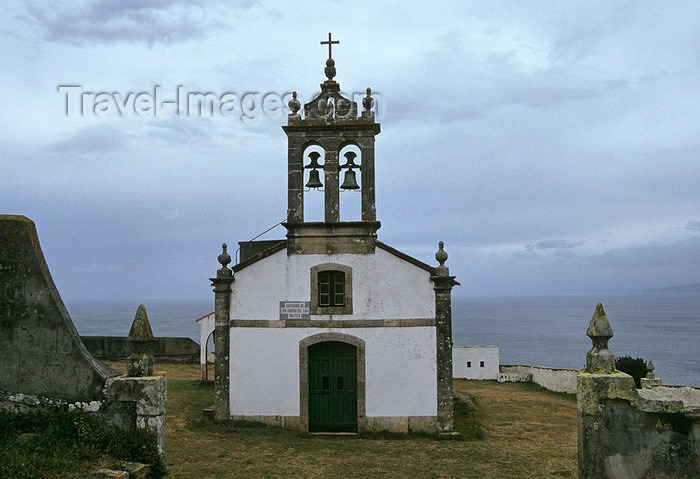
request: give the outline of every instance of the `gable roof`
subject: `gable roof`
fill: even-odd
[[[215,312],[213,312],[208,314],[207,314],[195,320],[195,322],[198,322],[215,314]]]
[[[432,276],[436,274],[436,268],[429,265],[376,239],[376,247],[381,249],[428,272]],[[246,260],[232,267],[233,272],[237,272],[265,258],[285,249],[287,245],[287,240],[278,240],[280,241],[267,249],[254,255]],[[453,285],[460,285],[462,284],[453,279]],[[203,319],[207,315],[195,321]]]
[[[392,247],[382,242],[377,240],[376,242],[376,246],[392,254],[397,257],[414,265],[428,272],[432,275],[435,275],[437,269],[415,258]]]
[[[237,272],[257,262],[286,248],[287,244],[287,240],[281,240],[270,247],[233,266],[232,271]],[[379,248],[426,271],[433,275],[435,274],[435,268],[382,242],[377,240],[375,245]]]

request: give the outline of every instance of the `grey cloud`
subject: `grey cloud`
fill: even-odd
[[[57,153],[67,155],[81,155],[90,154],[92,155],[120,150],[125,146],[126,135],[112,126],[103,124],[101,125],[86,127],[81,129],[67,139],[56,142],[47,147],[48,150]]]
[[[569,65],[565,68],[549,68],[534,75],[523,70],[523,66],[510,56],[490,57],[488,67],[484,66],[467,54],[455,55],[442,52],[428,51],[403,68],[411,71],[427,67],[427,71],[442,71],[442,65],[451,64],[460,72],[459,77],[452,75],[442,75],[428,76],[431,86],[428,90],[421,84],[427,80],[425,76],[402,75],[409,80],[401,84],[401,90],[387,98],[387,106],[392,110],[387,122],[404,122],[410,119],[420,119],[426,122],[437,121],[447,123],[482,120],[505,107],[524,106],[537,108],[566,107],[573,102],[598,102],[606,98],[621,95],[631,87],[626,78],[586,78]],[[387,84],[394,84],[392,80],[387,80]]]
[[[695,275],[697,280],[700,273],[697,269],[691,271],[692,265],[697,264],[697,260],[700,256],[700,237],[694,236],[675,242],[666,242],[656,241],[643,245],[614,249],[590,258],[590,264],[597,266],[623,269],[652,268],[679,268]]]
[[[185,118],[171,117],[167,119],[160,119],[151,123],[148,135],[151,139],[161,140],[169,143],[188,144],[211,140],[211,123],[202,118]]]
[[[548,249],[570,249],[585,244],[587,240],[570,241],[572,240],[546,240],[533,244],[529,244],[525,247],[528,251]]]
[[[523,81],[504,89],[503,104],[513,103],[539,107],[545,107],[567,102],[589,100],[600,98],[610,93],[627,87],[627,81],[619,79],[615,80],[592,81],[576,86],[568,86],[548,85],[549,79],[543,79],[539,82]],[[559,79],[556,83],[563,83]]]
[[[47,41],[77,44],[89,42],[105,43],[129,41],[146,42],[149,46],[157,42],[170,44],[206,36],[214,29],[223,28],[224,24],[217,19],[210,17],[206,9],[183,0],[165,0],[104,2],[93,0],[81,5],[71,4],[62,8],[53,4],[49,7],[41,7],[35,4],[26,4],[28,20],[37,26]]]
[[[18,40],[24,40],[24,38],[18,32],[8,29],[2,28],[4,29],[0,29],[0,35],[12,38]]]
[[[674,241],[656,241],[641,245],[617,248],[598,254],[576,254],[571,250],[558,250],[550,255],[531,250],[522,250],[511,254],[493,255],[486,261],[499,267],[489,273],[487,269],[485,281],[492,281],[496,284],[502,283],[504,289],[520,294],[572,291],[589,291],[628,292],[661,285],[676,286],[700,283],[700,271],[692,267],[700,255],[700,236]],[[459,264],[465,260],[455,259],[450,265],[454,275],[463,270]],[[480,286],[470,284],[470,280],[462,280],[466,290]]]
[[[605,38],[615,34],[624,28],[633,16],[634,5],[628,2],[624,4],[614,4],[606,6],[600,5],[596,8],[583,12],[578,12],[574,15],[567,15],[560,17],[560,21],[555,23],[554,27],[556,34],[549,57],[556,60],[577,61],[599,53],[599,46]]]
[[[692,231],[695,231],[700,232],[700,221],[691,221],[686,225],[685,229]]]
[[[696,262],[696,258],[700,256],[700,237],[695,236],[673,241],[652,241],[645,244],[616,248],[601,253],[591,254],[576,254],[567,247],[557,250],[551,255],[538,255],[533,245],[528,245],[525,251],[518,251],[510,255],[511,261],[517,263],[525,261],[539,263],[560,269],[569,270],[582,269],[599,271],[606,270],[614,270],[622,272],[643,271],[655,269],[674,272],[679,277],[685,273],[694,281],[700,279],[700,271],[693,271],[688,267]],[[550,248],[556,241],[546,243],[544,249]]]

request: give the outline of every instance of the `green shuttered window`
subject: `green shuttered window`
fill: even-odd
[[[320,307],[332,307],[345,306],[345,273],[341,271],[322,271],[318,273],[318,303]]]

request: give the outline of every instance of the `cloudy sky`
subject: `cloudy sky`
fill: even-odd
[[[372,87],[377,93],[382,132],[377,139],[377,205],[380,240],[433,265],[438,240],[444,240],[449,256],[447,264],[462,284],[454,295],[486,295],[637,291],[700,283],[700,4],[691,1],[517,2],[447,2],[426,8],[423,2],[196,2],[182,0],[91,2],[9,2],[0,25],[2,93],[0,213],[25,215],[35,221],[48,264],[64,299],[209,299],[221,243],[247,240],[282,220],[286,213],[286,138],[280,127],[286,120],[279,111],[263,111],[261,98],[297,92],[307,102],[318,90],[328,49],[318,44],[331,31],[341,42],[333,51],[342,90],[350,94]],[[148,100],[115,107],[115,103],[158,88],[162,99],[175,101],[179,89],[248,99],[225,115],[176,114],[174,108],[148,109]],[[77,91],[102,95],[100,104],[66,102]],[[285,230],[279,226],[263,238],[282,238]]]

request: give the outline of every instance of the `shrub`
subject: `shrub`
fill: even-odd
[[[638,358],[634,359],[629,356],[621,356],[615,361],[615,366],[618,371],[624,372],[630,375],[634,378],[636,388],[641,388],[641,378],[646,377],[647,372],[646,363],[643,358]]]

